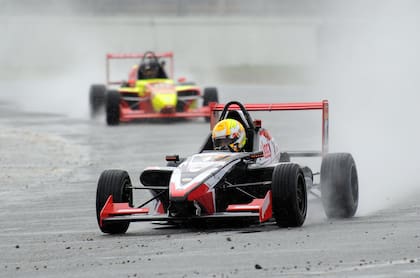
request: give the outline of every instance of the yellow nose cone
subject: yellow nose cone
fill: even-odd
[[[152,105],[155,112],[160,112],[164,109],[167,109],[172,107],[175,109],[177,102],[177,96],[176,92],[167,93],[169,92],[161,93],[157,92],[152,95]]]

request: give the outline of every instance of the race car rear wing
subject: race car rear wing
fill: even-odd
[[[276,111],[283,110],[287,111],[300,110],[322,110],[322,147],[321,151],[288,151],[289,156],[301,157],[305,157],[322,156],[328,153],[329,135],[329,107],[328,100],[324,100],[319,102],[309,102],[287,103],[258,104],[243,104],[244,108],[248,111]],[[219,118],[219,112],[224,111],[225,105],[223,104],[215,104],[211,106],[210,125],[212,130],[216,122]],[[240,107],[236,105],[232,105],[227,109],[232,110],[238,110]]]
[[[147,54],[148,56],[148,52],[144,53],[107,53],[106,56],[106,81],[108,85],[119,85],[123,83],[123,81],[111,81],[110,78],[110,60],[117,59],[143,59]],[[174,69],[174,60],[173,62],[174,57],[173,52],[162,52],[160,53],[154,53],[157,58],[164,58],[169,59],[170,75],[172,77],[173,77]]]

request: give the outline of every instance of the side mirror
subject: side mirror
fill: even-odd
[[[166,161],[170,162],[171,161],[177,162],[181,159],[179,159],[179,155],[168,155],[165,157]]]

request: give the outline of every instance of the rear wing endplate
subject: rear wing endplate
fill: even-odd
[[[291,156],[303,156],[307,157],[318,156],[322,156],[328,153],[329,137],[329,107],[328,100],[324,100],[319,102],[308,102],[286,103],[258,104],[243,104],[247,111],[279,111],[308,110],[322,110],[322,151],[294,152],[286,152]],[[224,107],[224,104],[213,104],[215,105],[210,105],[211,109],[210,124],[211,122],[211,130],[217,122],[219,112],[223,111]],[[235,110],[239,109],[239,106],[233,105],[229,107],[229,110]]]

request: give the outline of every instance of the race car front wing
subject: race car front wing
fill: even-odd
[[[101,211],[100,216],[100,227],[106,222],[133,222],[156,221],[181,222],[187,222],[197,220],[227,221],[236,220],[242,220],[262,223],[272,219],[272,204],[271,191],[268,191],[264,198],[259,199],[255,199],[251,202],[247,204],[233,204],[229,205],[225,212],[217,212],[212,214],[181,216],[171,216],[167,213],[154,213],[153,215],[147,207],[142,207],[136,208],[130,207],[128,203],[114,203],[112,195],[111,197],[110,195]]]

